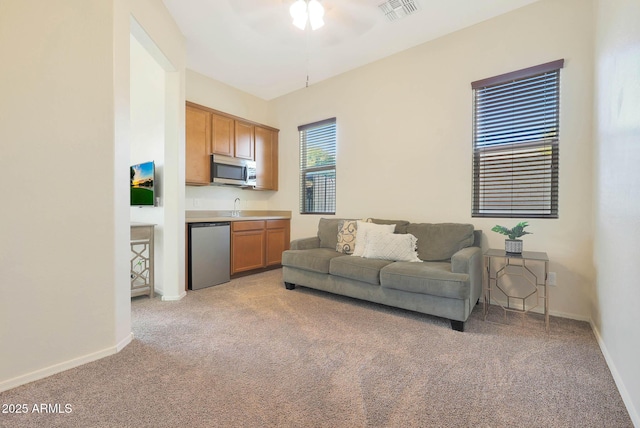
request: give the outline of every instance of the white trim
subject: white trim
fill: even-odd
[[[599,346],[615,382],[619,392],[631,419],[635,427],[640,428],[640,414],[633,404],[632,398],[629,394],[622,377],[617,370],[612,358],[611,357],[601,336],[599,331],[591,319],[589,321]]]
[[[557,311],[550,310],[549,312],[550,316],[561,317],[559,318],[564,318],[591,323],[591,318],[587,316]],[[541,310],[540,313],[543,313],[543,310]]]
[[[134,333],[132,331],[130,334],[125,337],[122,341],[117,344],[116,345],[116,353],[119,352],[125,347],[132,341],[134,337]]]
[[[56,374],[111,355],[116,353],[126,345],[126,342],[131,340],[132,334],[126,339],[115,346],[111,347],[80,357],[47,367],[4,381],[0,383],[0,392],[6,391],[13,388]]]
[[[162,301],[176,301],[180,300],[186,296],[186,291],[182,291],[181,293],[176,296],[167,296],[163,295],[161,298]]]
[[[591,317],[587,316],[576,314],[559,311],[549,310],[549,315],[556,317],[564,318],[591,323]],[[544,308],[539,305],[528,312],[544,315]],[[492,295],[491,304],[494,305],[499,305],[501,302],[503,306],[506,305],[506,301],[494,299]]]

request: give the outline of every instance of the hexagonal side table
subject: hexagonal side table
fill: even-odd
[[[146,295],[153,299],[154,295],[154,224],[140,223],[132,222],[130,236],[131,255],[130,262],[131,290],[131,297]]]
[[[546,252],[538,252],[524,251],[520,254],[508,253],[503,250],[489,249],[484,254],[486,278],[483,282],[484,290],[483,311],[485,321],[492,301],[492,292],[503,299],[494,299],[494,303],[500,306],[505,312],[505,318],[508,311],[522,314],[524,323],[524,315],[539,306],[541,300],[544,305],[545,331],[549,332],[549,300],[547,278],[548,278],[549,260]],[[507,277],[517,277],[522,278],[519,287],[511,287]],[[543,275],[536,271],[534,264],[544,264]]]

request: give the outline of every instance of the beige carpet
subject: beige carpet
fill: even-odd
[[[31,407],[36,403],[70,404],[72,413],[12,415],[0,414],[1,427],[413,427],[633,427],[588,323],[552,317],[550,335],[544,333],[541,317],[534,315],[524,320],[492,316],[497,322],[483,322],[480,306],[475,309],[464,333],[452,331],[446,320],[344,298],[302,288],[287,292],[281,282],[280,269],[190,293],[179,303],[141,297],[132,300],[135,340],[118,354],[0,394],[0,403],[24,403]]]

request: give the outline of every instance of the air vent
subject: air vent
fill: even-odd
[[[394,21],[405,17],[415,13],[419,11],[420,7],[416,0],[389,0],[379,5],[380,10],[382,11],[389,21]]]

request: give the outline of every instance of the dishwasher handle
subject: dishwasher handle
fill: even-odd
[[[199,222],[197,223],[191,223],[189,224],[190,228],[199,227],[209,227],[226,226],[230,226],[230,222]]]

